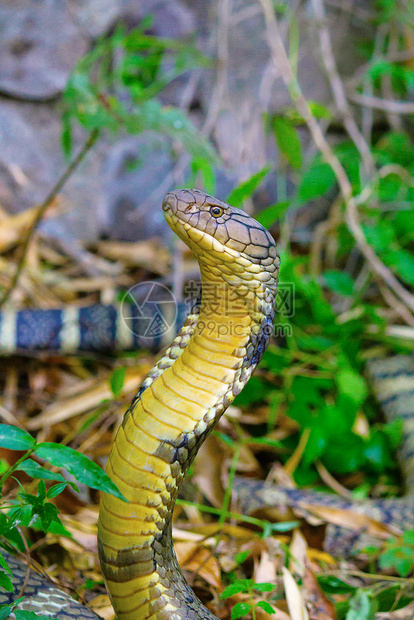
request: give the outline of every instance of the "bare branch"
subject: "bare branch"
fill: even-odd
[[[307,102],[301,91],[299,84],[290,64],[289,59],[282,41],[271,0],[260,0],[265,16],[267,39],[273,61],[278,68],[291,97],[299,113],[305,121],[316,145],[322,154],[325,160],[331,167],[335,175],[346,206],[346,219],[347,225],[355,240],[358,247],[371,266],[374,272],[385,281],[399,299],[405,303],[414,312],[414,296],[405,289],[391,271],[377,256],[367,241],[360,225],[357,206],[352,193],[352,187],[343,167],[327,142],[316,119],[313,115]]]
[[[365,106],[381,110],[391,114],[414,114],[414,102],[405,102],[383,99],[378,97],[355,93],[348,93],[347,98],[356,103]]]
[[[330,34],[327,26],[326,15],[323,0],[311,0],[314,13],[318,23],[318,33],[322,58],[324,63],[335,101],[338,110],[342,116],[346,131],[355,144],[360,154],[364,165],[365,173],[367,177],[371,174],[375,167],[370,148],[359,129],[353,116],[345,94],[345,90],[337,69],[332,47]]]

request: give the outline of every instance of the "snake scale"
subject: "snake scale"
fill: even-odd
[[[198,260],[203,284],[201,301],[190,314],[172,344],[141,385],[117,433],[109,458],[106,471],[128,501],[124,502],[111,495],[102,494],[98,528],[98,547],[103,574],[118,620],[214,620],[215,616],[196,598],[179,569],[172,543],[172,512],[180,485],[200,446],[218,419],[249,379],[262,356],[273,330],[279,258],[273,238],[263,227],[245,213],[197,190],[180,190],[166,195],[163,204],[165,216],[170,226],[189,247]],[[414,362],[409,357],[388,367],[371,365],[371,371],[380,401],[391,416],[404,416],[409,427],[413,424]],[[71,618],[98,618],[95,614],[52,586],[43,578],[33,574],[25,591],[30,595],[22,607],[64,620]],[[236,482],[246,512],[275,499],[271,494],[279,492],[288,503],[298,504],[304,493],[289,489],[278,489],[259,482]],[[412,499],[372,501],[365,510],[376,519],[408,526],[414,524]],[[413,483],[414,433],[406,432],[403,450],[409,483]],[[25,567],[17,560],[10,557],[17,589],[24,583]],[[11,601],[11,594],[0,594],[0,602]],[[330,502],[325,494],[320,500],[324,506]],[[307,498],[310,503],[319,496],[313,494]]]

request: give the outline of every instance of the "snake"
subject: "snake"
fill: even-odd
[[[127,501],[102,492],[98,523],[98,553],[106,586],[118,620],[217,620],[211,611],[195,596],[180,570],[172,543],[172,513],[181,484],[201,445],[225,410],[244,387],[262,357],[272,335],[280,259],[274,239],[267,230],[246,213],[198,190],[177,190],[166,195],[163,204],[164,215],[171,228],[187,245],[198,260],[202,282],[202,295],[165,353],[145,378],[123,418],[115,437],[105,470]],[[392,416],[403,416],[412,426],[414,418],[414,361],[410,357],[388,367],[372,362],[371,371],[379,400]],[[64,620],[71,618],[99,618],[94,613],[57,589],[43,577],[33,573],[25,590],[29,595],[19,606]],[[302,500],[334,505],[326,494],[305,496],[295,489],[283,489],[261,482],[236,480],[235,485],[247,512],[282,499],[294,505]],[[383,522],[413,523],[413,501],[404,497],[396,500],[376,500],[365,505],[366,513]],[[407,433],[403,446],[408,473],[414,471],[414,433]],[[6,554],[11,564],[17,589],[22,585],[27,568],[18,560]],[[10,593],[0,593],[0,604],[12,600]]]
[[[142,302],[126,303],[128,292],[121,292],[122,299],[121,303],[111,304],[96,303],[81,307],[66,306],[59,308],[29,308],[18,310],[11,308],[0,312],[0,357],[15,354],[24,355],[42,351],[66,354],[86,352],[95,352],[112,353],[118,351],[149,349],[157,351],[171,342],[171,334],[181,328],[188,311],[188,304],[184,302],[172,303],[145,303],[145,296]]]

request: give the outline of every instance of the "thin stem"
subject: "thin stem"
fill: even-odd
[[[0,479],[0,499],[2,496],[2,492],[3,486],[5,482],[14,472],[22,462],[29,458],[32,453],[36,451],[37,445],[30,449],[11,466]]]
[[[99,130],[97,129],[92,131],[79,152],[68,165],[66,169],[39,207],[37,213],[22,245],[21,255],[13,277],[9,286],[5,291],[0,299],[0,307],[9,299],[12,292],[17,286],[20,276],[23,270],[29,246],[34,234],[46,211],[56,196],[61,190],[67,181],[95,143],[99,135]]]
[[[219,527],[221,527],[225,521],[229,504],[231,499],[232,487],[236,471],[237,464],[240,456],[241,444],[238,444],[235,448],[231,466],[229,473],[229,477],[227,486],[222,506],[222,511],[219,520]]]

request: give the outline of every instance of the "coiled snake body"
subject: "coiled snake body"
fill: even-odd
[[[119,620],[214,620],[214,616],[196,597],[185,581],[178,565],[172,545],[171,522],[173,506],[181,483],[201,444],[223,412],[245,385],[263,354],[272,332],[279,261],[274,241],[266,230],[246,214],[196,190],[181,190],[167,194],[163,204],[166,219],[172,228],[190,248],[198,259],[203,283],[201,303],[191,313],[169,349],[145,379],[125,416],[117,434],[107,465],[107,472],[128,501],[124,502],[110,495],[102,494],[98,530],[98,545],[101,564],[108,590]],[[271,494],[278,491],[261,483],[245,481],[238,486],[247,512],[260,504],[272,502]],[[62,620],[76,617],[95,618],[94,614],[63,594],[66,600],[58,613],[33,607],[31,609],[55,616]],[[404,511],[395,499],[389,507],[379,503],[371,504],[367,511],[380,520],[391,521],[396,512],[403,513],[406,524],[412,505],[404,501]],[[47,594],[48,584],[36,585],[28,581],[37,598],[47,598],[52,608],[52,597]],[[301,496],[294,497],[295,491],[287,490],[286,501],[294,504]],[[393,387],[383,398],[393,403]],[[412,446],[407,444],[407,459],[413,459]],[[0,596],[0,602],[4,602],[8,594]],[[406,394],[414,392],[412,383]],[[320,502],[328,504],[327,495]]]

